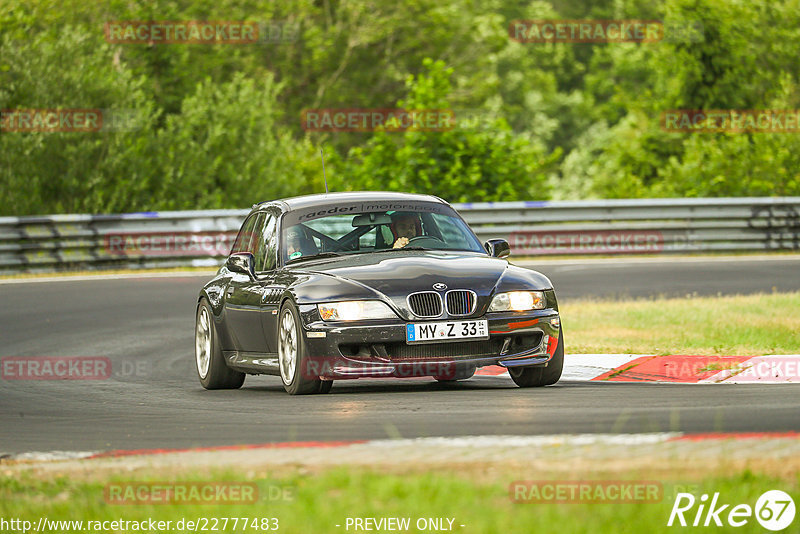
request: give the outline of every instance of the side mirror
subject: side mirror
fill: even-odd
[[[508,242],[504,239],[491,239],[486,242],[484,246],[487,252],[491,256],[501,258],[509,256],[510,252],[510,246]]]
[[[230,255],[226,261],[226,266],[230,271],[245,274],[255,279],[254,264],[254,257],[252,253],[248,252],[238,252]]]

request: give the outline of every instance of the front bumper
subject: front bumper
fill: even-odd
[[[330,379],[343,379],[367,377],[400,377],[431,376],[448,379],[470,376],[476,368],[491,365],[498,365],[506,367],[547,365],[558,345],[560,317],[556,309],[547,309],[524,312],[512,312],[492,313],[479,317],[451,319],[458,320],[483,319],[488,320],[489,340],[475,341],[455,341],[410,345],[406,343],[406,320],[343,322],[325,322],[320,319],[314,305],[300,307],[307,360],[302,371],[307,377]],[[449,319],[438,319],[430,322],[441,322]]]

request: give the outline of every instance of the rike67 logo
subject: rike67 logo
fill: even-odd
[[[692,493],[680,493],[676,496],[674,504],[666,526],[692,526],[697,527],[720,526],[741,527],[749,523],[754,516],[758,523],[764,528],[771,531],[782,531],[792,524],[796,511],[794,502],[790,495],[780,490],[771,490],[762,494],[757,500],[754,508],[747,504],[732,505],[721,501],[719,492],[714,493],[709,503],[709,494],[702,494],[698,500]]]

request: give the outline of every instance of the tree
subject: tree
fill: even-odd
[[[442,131],[408,131],[401,133],[379,131],[362,147],[352,148],[340,179],[340,185],[348,189],[383,189],[434,194],[452,202],[512,200],[549,197],[546,175],[559,154],[546,155],[543,149],[512,133],[510,128],[502,118],[488,124],[474,129],[457,124],[453,129]],[[409,75],[406,83],[408,98],[397,102],[399,107],[409,110],[447,110],[451,86],[449,79],[453,70],[446,68],[443,62],[427,59],[423,62],[427,72],[418,76]]]

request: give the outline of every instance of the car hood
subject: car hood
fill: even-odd
[[[306,276],[299,276],[291,289],[298,303],[305,303],[353,299],[379,299],[392,302],[398,310],[406,308],[405,300],[408,294],[419,291],[432,291],[435,283],[445,283],[448,289],[470,289],[478,294],[478,311],[488,306],[488,299],[498,291],[521,289],[552,289],[552,284],[545,276],[538,272],[513,266],[504,259],[490,257],[485,254],[423,251],[403,252],[361,254],[326,260],[314,261],[294,269],[299,273],[303,272]]]

